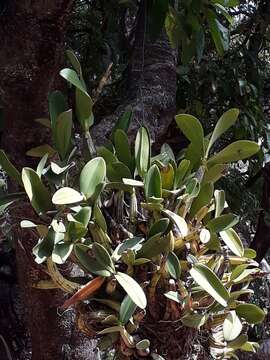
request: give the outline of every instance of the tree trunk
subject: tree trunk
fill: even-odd
[[[270,195],[270,165],[268,162],[262,170],[262,172],[264,179],[263,190],[262,195],[261,206],[261,210],[259,214],[258,222],[256,231],[255,236],[253,240],[250,245],[250,247],[257,251],[257,255],[256,259],[259,263],[263,259],[267,252],[270,247],[270,226],[269,221],[270,201],[269,203]]]
[[[0,61],[0,72],[1,84],[0,93],[2,106],[4,110],[5,125],[1,145],[18,168],[35,164],[25,154],[30,147],[41,145],[48,136],[47,131],[33,120],[47,115],[47,96],[53,85],[60,68],[63,57],[63,49],[67,20],[71,10],[72,0],[45,0],[39,1],[21,0],[19,1],[6,1],[2,4],[0,22],[0,36],[1,40]],[[74,312],[68,312],[61,316],[57,312],[57,306],[63,303],[65,297],[61,291],[51,291],[37,290],[32,287],[33,283],[47,277],[40,267],[35,264],[32,257],[32,248],[36,244],[37,239],[16,227],[16,257],[19,282],[23,297],[27,324],[31,339],[33,360],[54,360],[67,359],[78,360],[91,359],[92,342],[81,335],[74,328]],[[24,207],[16,211],[16,215],[28,218],[34,217],[30,208]],[[4,338],[11,353],[12,351],[12,339]],[[25,354],[18,355],[12,354],[13,359],[27,359]],[[0,356],[3,359],[7,357],[7,352]],[[5,337],[4,328],[0,333]],[[13,220],[18,224],[18,218]],[[16,186],[10,185],[13,190]],[[93,354],[92,358],[98,359]]]
[[[163,32],[156,41],[150,41],[146,33],[147,25],[147,1],[141,1],[136,21],[135,39],[131,53],[127,71],[125,75],[126,85],[125,92],[122,97],[122,103],[111,116],[105,118],[93,128],[93,137],[97,144],[104,143],[104,138],[108,138],[116,121],[124,111],[128,105],[131,106],[133,113],[133,119],[130,129],[130,135],[133,139],[137,130],[142,125],[147,126],[151,134],[151,138],[157,148],[158,147],[175,115],[176,107],[176,52],[170,45],[166,34]]]

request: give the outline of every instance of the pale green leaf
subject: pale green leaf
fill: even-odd
[[[195,281],[208,293],[219,303],[226,308],[229,298],[229,294],[227,290],[223,285],[220,280],[212,270],[205,265],[197,263],[193,265],[191,271],[190,269],[190,274]]]
[[[144,309],[145,308],[147,304],[147,300],[144,292],[140,285],[136,282],[133,278],[126,274],[121,272],[118,272],[114,275],[116,279],[130,297],[135,304],[142,309]]]

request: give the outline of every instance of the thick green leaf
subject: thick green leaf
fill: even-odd
[[[255,259],[257,255],[256,251],[253,249],[249,248],[245,248],[244,251],[244,257],[246,257],[250,259]]]
[[[59,91],[54,91],[49,94],[49,99],[48,97],[49,103],[49,109],[51,124],[52,130],[54,130],[55,125],[57,117],[63,112],[65,112],[67,109],[67,105],[66,100],[63,94]]]
[[[114,134],[117,129],[120,129],[124,131],[125,132],[127,132],[132,118],[132,111],[131,107],[127,107],[127,108],[123,114],[118,120],[115,125],[112,132],[112,139],[114,139]]]
[[[138,250],[137,255],[138,258],[146,258],[150,259],[155,257],[159,255],[164,252],[167,252],[169,249],[170,242],[167,236],[163,237],[161,233],[157,233],[159,234],[156,234],[150,238],[144,243],[143,244],[140,250]]]
[[[176,168],[174,183],[174,188],[176,189],[180,187],[181,186],[184,179],[187,173],[190,166],[190,161],[186,159],[183,159],[179,164],[177,170]]]
[[[142,247],[141,243],[145,240],[143,238],[139,237],[134,237],[125,240],[116,247],[116,249],[115,249],[112,257],[117,261],[126,250],[130,249],[136,251],[138,251]]]
[[[207,169],[205,172],[202,183],[212,182],[214,183],[220,179],[223,175],[224,172],[227,167],[227,165],[225,164],[215,164]],[[208,165],[209,167],[209,164]]]
[[[112,273],[116,272],[115,271],[115,268],[111,258],[107,250],[100,244],[96,242],[94,242],[92,246],[92,250],[94,254],[95,258],[99,264],[101,264],[104,268]]]
[[[56,238],[56,234],[51,226],[50,228],[49,226],[49,230],[47,234],[33,249],[33,253],[36,257],[36,261],[39,262],[43,262],[47,257],[51,256],[51,255],[53,251]]]
[[[57,150],[60,155],[61,159],[64,160],[68,154],[68,152],[70,149],[71,144],[72,124],[72,110],[68,110],[60,114],[57,118],[55,124],[54,130],[53,130],[55,145]]]
[[[67,260],[71,253],[73,249],[73,243],[65,242],[60,242],[55,245],[55,246],[52,253],[52,260],[54,263],[61,264],[65,263],[66,259]]]
[[[222,190],[216,190],[214,191],[215,205],[215,218],[220,216],[224,209],[225,205],[225,192]]]
[[[52,202],[57,205],[63,205],[76,203],[81,201],[84,200],[84,195],[80,193],[72,188],[68,187],[63,187],[56,191],[52,198]]]
[[[127,135],[123,130],[119,129],[117,129],[114,134],[114,142],[116,153],[118,160],[126,165],[131,171],[132,169],[132,158],[129,144]]]
[[[237,338],[240,334],[242,330],[242,324],[235,311],[230,311],[223,323],[223,329],[224,339],[227,341],[231,341]]]
[[[237,256],[238,256],[242,257],[244,254],[244,247],[240,238],[236,232],[232,229],[228,229],[224,231],[219,232],[222,239],[231,251]]]
[[[89,130],[89,128],[93,125],[94,121],[93,110],[93,101],[91,97],[85,92],[82,91],[78,88],[77,87],[75,92],[76,98],[76,115],[84,132],[90,131]]]
[[[239,109],[233,108],[224,113],[220,118],[217,123],[214,130],[209,142],[208,147],[206,153],[206,157],[208,157],[209,152],[212,146],[220,136],[228,130],[236,121],[239,115]]]
[[[0,165],[2,168],[7,174],[7,175],[20,185],[24,185],[22,183],[21,176],[19,172],[10,161],[3,150],[0,150]]]
[[[174,180],[175,174],[174,167],[169,163],[167,166],[163,166],[160,170],[161,179],[162,185],[162,189],[171,190],[173,189]]]
[[[169,210],[164,210],[163,212],[165,213],[177,228],[181,235],[183,237],[187,236],[188,232],[188,227],[186,222],[185,219],[173,212]]]
[[[136,180],[132,179],[124,178],[122,179],[124,184],[134,187],[143,187],[144,185],[145,184],[141,181]]]
[[[89,161],[84,167],[81,172],[80,177],[80,188],[81,192],[85,195],[87,199],[95,199],[98,197],[101,190],[101,186],[105,178],[106,174],[106,164],[103,158],[98,157]]]
[[[168,218],[161,218],[152,225],[149,232],[148,236],[149,238],[159,233],[164,234],[167,230],[170,222]]]
[[[229,294],[227,290],[223,285],[220,280],[212,270],[205,265],[199,263],[195,263],[189,273],[195,281],[208,293],[219,303],[226,308],[229,298]]]
[[[111,277],[112,273],[97,261],[94,257],[91,256],[86,252],[90,249],[85,246],[82,246],[78,245],[74,247],[74,251],[77,258],[79,262],[85,270],[93,274],[100,276],[107,277]]]
[[[44,185],[38,175],[33,169],[29,168],[23,168],[22,173],[22,181],[26,192],[29,198],[31,204],[35,210],[38,214],[46,212],[52,208],[51,196],[49,191]]]
[[[94,214],[94,219],[97,225],[105,232],[107,232],[107,224],[105,219],[101,210],[97,204],[95,204],[94,209],[93,216]]]
[[[238,304],[236,308],[236,312],[239,317],[243,318],[250,324],[256,324],[261,323],[264,319],[266,315],[266,313],[261,309],[257,306],[253,304]]]
[[[209,159],[206,165],[210,167],[216,164],[222,164],[245,159],[250,157],[255,154],[260,150],[260,148],[258,144],[252,141],[244,140],[239,140],[229,145],[218,153]]]
[[[223,215],[222,215],[209,221],[206,226],[211,232],[220,232],[229,229],[238,223],[239,219],[239,217],[233,214],[225,214]]]
[[[80,63],[77,57],[73,51],[72,50],[68,50],[67,49],[66,54],[73,67],[80,76],[82,75],[82,71]]]
[[[206,313],[205,315],[201,314],[188,314],[181,318],[181,321],[183,324],[185,326],[198,329],[205,324],[208,318],[208,316]]]
[[[120,316],[120,322],[124,325],[127,323],[134,313],[136,309],[137,305],[133,302],[129,295],[126,295],[121,304],[119,316]]]
[[[158,199],[161,198],[162,193],[161,182],[161,177],[159,169],[156,165],[152,165],[148,171],[145,177],[145,191],[146,199],[149,201],[150,198],[154,197]]]
[[[87,227],[91,217],[91,213],[92,211],[91,207],[86,206],[82,208],[81,209],[75,216],[74,214],[74,219],[82,224],[83,224],[84,227]]]
[[[190,211],[190,215],[193,217],[202,207],[208,205],[210,202],[212,198],[214,189],[213,183],[207,183],[201,187],[198,195],[194,200],[191,207]]]
[[[166,263],[167,268],[170,274],[170,276],[176,280],[179,280],[181,275],[181,267],[180,262],[178,258],[174,252],[170,252],[168,255]]]
[[[174,291],[170,291],[166,293],[165,292],[164,296],[171,300],[172,300],[180,304],[184,303],[183,302],[183,300],[180,295],[179,292]]]
[[[71,242],[75,242],[82,238],[86,235],[88,229],[82,223],[75,221],[70,221],[73,220],[68,214],[69,225],[68,223],[66,238]]]
[[[50,157],[54,156],[56,154],[56,150],[51,147],[50,145],[46,144],[44,144],[31,149],[27,151],[26,155],[28,156],[37,157],[39,158],[45,156],[46,154]]]
[[[65,79],[68,81],[77,88],[88,95],[84,86],[80,80],[77,74],[74,70],[67,68],[60,70],[60,75]]]
[[[144,339],[140,341],[136,344],[136,349],[143,350],[148,349],[150,346],[150,341],[148,339]]]
[[[207,20],[208,22],[211,35],[218,53],[222,56],[224,52],[228,50],[229,46],[229,33],[228,29],[221,24],[217,18],[216,14],[211,10],[207,10]]]
[[[107,165],[107,176],[111,182],[122,182],[122,179],[125,178],[131,178],[132,176],[129,167],[124,164],[124,163],[117,161],[118,162],[111,163]]]
[[[133,302],[139,307],[143,310],[145,308],[147,304],[147,300],[144,292],[140,285],[136,282],[133,278],[126,274],[121,272],[116,272],[115,277],[118,282],[123,288],[130,297]]]
[[[97,152],[98,156],[102,157],[105,161],[107,166],[112,163],[118,162],[116,157],[110,150],[103,146],[101,146],[97,148]]]
[[[178,114],[180,115],[176,115],[176,122],[181,131],[196,148],[201,157],[204,153],[204,134],[202,126],[199,120],[195,117],[191,115],[187,114]]]
[[[42,173],[45,167],[46,163],[48,159],[48,154],[45,154],[39,162],[38,166],[37,167],[36,171],[39,177],[43,176],[42,175]]]
[[[149,134],[147,129],[143,127],[141,127],[137,133],[136,139],[135,142],[135,155],[137,171],[141,178],[145,178],[144,177],[148,170],[150,165],[150,150],[151,152],[150,143],[150,139]]]

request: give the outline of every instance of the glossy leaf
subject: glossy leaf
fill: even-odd
[[[174,252],[170,252],[168,255],[166,263],[167,268],[171,277],[176,280],[179,280],[181,275],[181,267],[180,262],[178,258]]]
[[[195,117],[191,115],[187,114],[179,114],[181,115],[176,115],[176,122],[178,126],[187,139],[197,148],[197,152],[202,156],[203,156],[204,150],[204,134],[202,126],[199,120]]]
[[[211,148],[218,138],[222,135],[235,123],[238,118],[239,114],[239,109],[233,108],[224,113],[220,118],[217,123],[215,127],[209,142],[208,147],[206,153],[206,157],[207,157]]]
[[[212,198],[214,189],[213,183],[207,183],[201,187],[198,195],[194,200],[191,207],[190,211],[190,215],[193,216],[204,206],[208,205],[210,202]]]
[[[225,205],[225,192],[222,190],[216,190],[214,191],[215,205],[215,218],[219,217],[222,213],[224,209]]]
[[[166,189],[169,190],[173,189],[174,180],[174,176],[175,174],[173,166],[170,164],[168,164],[168,165],[161,168],[160,172],[162,185],[162,189]]]
[[[22,183],[21,176],[19,172],[15,167],[10,161],[3,150],[0,150],[0,165],[5,172],[6,172],[8,176],[14,180],[14,181],[20,185],[22,185]]]
[[[80,188],[81,192],[85,195],[87,199],[92,199],[92,198],[96,199],[98,197],[101,190],[101,186],[105,178],[106,172],[106,165],[104,159],[100,157],[98,157],[89,161],[84,167],[81,172],[80,177]]]
[[[90,256],[87,252],[87,247],[77,246],[75,246],[74,249],[75,254],[80,264],[87,271],[93,274],[94,274],[105,277],[110,277],[112,273],[97,261],[94,257]]]
[[[230,311],[226,318],[225,319],[223,325],[223,329],[224,339],[227,341],[231,341],[237,338],[240,334],[242,330],[242,324],[235,311]]]
[[[203,179],[203,183],[211,182],[215,183],[217,181],[222,177],[227,166],[226,164],[215,164],[207,169],[205,172]]]
[[[207,20],[208,22],[211,35],[218,53],[222,56],[224,52],[228,50],[229,46],[229,33],[228,29],[221,24],[217,18],[214,12],[208,9],[207,14]]]
[[[86,133],[93,124],[94,123],[93,108],[93,101],[89,95],[85,92],[81,91],[78,87],[75,91],[76,101],[76,115],[84,132]]]
[[[116,272],[115,271],[115,268],[111,258],[108,252],[105,248],[105,247],[100,244],[96,242],[94,242],[92,246],[92,250],[94,254],[94,256],[98,263],[102,265],[104,268],[112,273]]]
[[[209,221],[206,226],[210,231],[215,232],[219,232],[224,231],[232,227],[238,223],[239,219],[239,217],[233,214],[225,214],[223,215],[222,215]]]
[[[127,135],[123,130],[119,129],[115,131],[114,137],[114,141],[115,149],[118,160],[126,165],[130,170],[132,167],[132,158],[129,144]]]
[[[52,205],[50,192],[49,191],[42,182],[37,173],[33,169],[29,168],[23,168],[22,173],[22,181],[24,185],[25,190],[29,198],[31,204],[35,210],[38,214],[43,213],[51,209]]]
[[[167,252],[169,249],[170,243],[168,238],[161,235],[163,234],[159,233],[153,236],[146,241],[146,242],[142,244],[142,246],[140,250],[138,250],[137,257],[142,258],[146,258],[150,259],[155,257],[159,255],[164,252]]]
[[[68,187],[63,187],[56,191],[52,198],[52,202],[57,205],[63,205],[76,203],[81,201],[84,200],[84,195],[80,193],[72,188]]]
[[[46,164],[48,158],[48,154],[45,154],[39,162],[38,167],[37,165],[37,169],[36,171],[39,177],[41,177]]]
[[[240,238],[236,232],[232,229],[228,229],[224,231],[219,232],[222,239],[231,251],[236,255],[242,257],[244,254],[244,247]]]
[[[72,243],[64,242],[59,242],[61,243],[57,243],[54,248],[51,257],[52,255],[52,260],[54,263],[61,264],[65,263],[66,259],[67,260],[71,253],[73,249],[73,245]]]
[[[168,218],[161,218],[152,225],[149,232],[148,236],[149,238],[159,233],[164,234],[167,230],[170,222]]]
[[[244,140],[239,140],[229,145],[218,153],[216,154],[208,160],[207,165],[208,166],[212,166],[216,164],[223,164],[245,159],[250,157],[257,153],[260,149],[259,145],[256,143],[252,141]]]
[[[227,290],[223,285],[220,280],[212,270],[203,264],[197,263],[193,265],[191,271],[190,269],[190,274],[195,281],[208,293],[219,303],[226,308],[229,298],[229,294]]]
[[[31,149],[27,151],[26,155],[28,156],[42,158],[40,157],[44,157],[46,154],[50,157],[54,156],[56,154],[56,150],[54,149],[49,145],[48,144],[44,144]]]
[[[91,217],[91,213],[92,211],[91,207],[86,206],[82,208],[81,209],[75,216],[74,214],[74,219],[82,224],[83,224],[84,227],[87,227],[89,223]]]
[[[118,282],[123,288],[135,304],[142,309],[146,308],[147,302],[146,297],[144,292],[140,285],[136,282],[133,278],[126,274],[121,272],[116,272],[115,277]]]
[[[253,304],[238,304],[236,308],[236,312],[239,317],[243,318],[250,324],[256,324],[261,323],[264,319],[266,315],[264,311],[257,306]]]
[[[120,322],[124,325],[127,323],[134,313],[136,309],[137,305],[133,302],[129,295],[126,295],[121,304],[119,315],[120,317]]]
[[[198,329],[205,324],[208,318],[208,316],[206,313],[205,315],[201,314],[189,314],[184,316],[180,319],[184,326],[185,326]]]
[[[141,178],[145,178],[144,177],[147,172],[149,168],[150,162],[150,150],[151,152],[150,143],[150,139],[149,134],[147,129],[143,127],[141,127],[137,133],[136,139],[135,142],[135,155],[137,171]]]
[[[117,129],[120,129],[124,131],[125,132],[127,132],[132,118],[132,111],[131,107],[127,107],[127,108],[123,114],[118,120],[115,125],[112,132],[112,139],[114,138],[114,134]]]
[[[59,91],[54,91],[49,94],[49,110],[51,123],[51,127],[53,131],[54,131],[56,120],[59,115],[67,110],[67,105],[66,100],[63,94]]]
[[[60,114],[57,118],[55,122],[55,126],[53,131],[54,137],[55,145],[59,154],[60,154],[61,159],[64,160],[68,154],[68,152],[70,149],[71,144],[72,124],[72,110],[68,110]]]
[[[148,171],[145,177],[145,191],[146,199],[149,199],[153,197],[158,199],[161,198],[161,178],[159,169],[156,165],[152,165]]]
[[[176,168],[174,183],[174,188],[178,188],[181,186],[184,179],[187,173],[190,166],[190,161],[185,159],[183,159],[179,164],[177,170]]]
[[[180,295],[179,292],[174,291],[170,291],[164,294],[164,296],[170,300],[174,301],[180,304],[184,303],[183,302],[183,300],[182,300]]]
[[[187,236],[188,232],[188,227],[186,222],[185,219],[173,212],[169,210],[164,210],[164,213],[167,215],[177,228],[181,235],[183,237]]]

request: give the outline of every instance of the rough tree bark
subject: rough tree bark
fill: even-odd
[[[1,146],[8,154],[16,165],[20,168],[30,163],[29,159],[25,155],[27,149],[42,144],[47,136],[46,131],[33,120],[47,115],[47,96],[52,87],[60,68],[63,58],[64,38],[68,18],[71,11],[72,0],[41,0],[37,1],[21,0],[19,1],[5,1],[1,7],[0,26],[1,49],[0,54],[0,90],[1,102],[4,109],[5,126]],[[38,290],[31,288],[33,283],[47,276],[34,263],[32,259],[31,250],[37,239],[27,233],[17,229],[16,234],[17,245],[16,250],[16,257],[19,282],[23,297],[27,323],[32,345],[32,360],[59,360],[63,359],[84,360],[98,357],[91,355],[92,342],[74,330],[74,314],[69,312],[60,317],[57,313],[57,305],[63,303],[64,297],[61,291],[46,291]],[[16,215],[33,216],[30,209],[24,208]],[[28,359],[26,354],[17,354],[13,353],[13,359]],[[12,341],[8,338],[4,338],[11,352],[12,350]],[[7,353],[2,353],[1,359],[7,358]],[[1,333],[6,337],[5,329],[1,328]]]
[[[23,167],[29,161],[24,154],[30,148],[43,143],[47,135],[41,127],[32,120],[47,114],[47,94],[52,87],[61,62],[66,21],[72,1],[58,0],[34,1],[23,0],[19,2],[11,2],[1,19],[0,33],[2,41],[0,56],[1,97],[4,106],[7,130],[2,140],[2,146],[11,157],[18,167]],[[127,90],[120,107],[109,117],[102,120],[94,129],[93,136],[96,142],[103,142],[105,136],[109,135],[114,123],[128,105],[132,105],[134,118],[131,128],[131,136],[136,130],[142,123],[150,129],[152,140],[158,144],[164,136],[175,114],[176,80],[176,53],[170,46],[166,36],[163,32],[156,42],[147,41],[145,30],[146,26],[146,1],[141,1],[141,6],[137,20],[134,43],[126,76]],[[41,291],[33,289],[30,285],[45,276],[31,259],[31,249],[37,240],[18,230],[17,235],[21,245],[17,246],[16,253],[19,278],[24,297],[27,318],[32,340],[32,360],[51,360],[70,359],[74,360],[97,359],[97,355],[91,355],[91,342],[74,330],[74,317],[71,312],[59,318],[56,312],[56,306],[64,301],[60,291]],[[31,215],[27,209],[23,209],[24,216]]]
[[[267,252],[270,247],[270,226],[269,222],[270,200],[270,165],[268,162],[262,170],[262,174],[264,179],[262,196],[261,205],[261,209],[259,215],[257,227],[254,239],[253,240],[250,245],[250,247],[257,251],[257,255],[256,259],[259,263],[263,259]]]
[[[112,129],[116,121],[128,105],[132,106],[133,115],[133,119],[130,130],[130,136],[133,138],[139,126],[143,125],[147,126],[151,134],[151,138],[157,147],[166,133],[169,126],[173,119],[176,109],[176,52],[170,45],[165,32],[162,33],[156,41],[150,41],[147,36],[146,32],[147,24],[147,12],[146,1],[141,1],[140,6],[136,20],[135,38],[131,53],[126,76],[126,91],[123,95],[122,103],[113,114],[105,118],[94,127],[93,132],[93,137],[97,143],[103,143],[106,136],[108,139]]]

